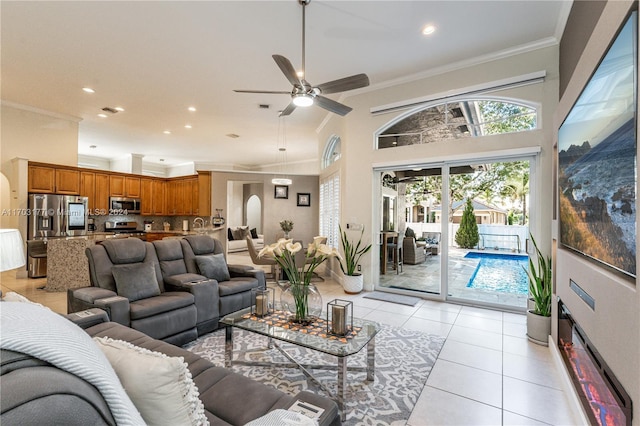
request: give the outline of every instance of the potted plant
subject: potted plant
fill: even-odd
[[[288,219],[284,219],[286,220],[282,220],[279,224],[284,233],[284,237],[285,239],[289,239],[289,234],[292,230],[294,225],[292,221]]]
[[[300,268],[296,263],[296,254],[302,250],[302,245],[290,239],[281,239],[276,243],[266,246],[259,252],[258,257],[269,257],[276,261],[288,277],[289,284],[284,287],[281,296],[281,306],[291,314],[291,321],[299,323],[308,324],[320,316],[323,308],[320,294],[311,282],[314,270],[329,257],[340,257],[336,249],[321,243],[324,237],[315,237],[313,242],[307,247],[304,264]]]
[[[357,243],[353,243],[347,238],[347,234],[339,225],[339,229],[341,236],[341,240],[344,252],[344,256],[340,261],[340,267],[344,275],[343,280],[343,288],[346,293],[352,294],[356,294],[362,291],[363,287],[363,275],[356,271],[360,258],[372,248],[371,244],[364,246],[362,243],[362,237],[364,233],[364,226],[362,229]]]
[[[529,259],[529,268],[527,272],[529,280],[529,294],[533,301],[533,309],[527,309],[527,335],[530,341],[543,345],[548,345],[548,337],[551,331],[552,277],[552,261],[550,256],[545,257],[539,249],[532,235],[529,235],[534,246],[537,263],[533,260],[532,255]]]

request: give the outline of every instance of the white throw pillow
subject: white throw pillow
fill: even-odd
[[[182,357],[170,357],[162,353],[152,351],[138,347],[126,341],[112,339],[108,337],[95,337],[94,340],[106,356],[116,373],[129,397],[141,414],[146,423],[153,425],[209,425],[208,421],[204,413],[204,407],[199,397],[199,393],[185,362]]]

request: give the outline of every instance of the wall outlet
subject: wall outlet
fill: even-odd
[[[347,226],[347,229],[355,231],[361,231],[363,228],[363,224],[351,223],[347,223],[346,228]]]
[[[359,263],[357,266],[357,271],[360,272],[361,272],[361,266]]]

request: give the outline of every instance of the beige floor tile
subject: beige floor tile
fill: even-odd
[[[538,358],[532,357],[528,357],[507,353],[503,353],[503,373],[505,376],[561,390],[563,389],[559,374],[554,363],[550,361],[543,361]]]
[[[526,417],[504,410],[503,413],[503,426],[544,426],[548,424],[546,423],[540,422],[536,420]]]
[[[363,318],[367,320],[375,321],[386,324],[396,327],[402,327],[405,322],[410,318],[406,315],[396,314],[384,311],[374,310],[367,315]]]
[[[464,315],[468,315],[482,317],[497,320],[502,320],[502,312],[488,309],[480,308],[472,306],[462,306],[460,313]]]
[[[503,382],[504,384],[504,409],[517,414],[546,423],[557,425],[573,425],[578,424],[563,392],[559,390],[531,383],[516,379],[505,377]]]
[[[502,364],[502,351],[495,350],[447,339],[438,357],[440,359],[449,361],[498,374],[502,374],[503,367]]]
[[[457,326],[467,327],[490,332],[495,333],[502,333],[502,320],[497,320],[482,316],[468,315],[465,314],[466,311],[463,309],[460,313],[456,319],[455,324]]]
[[[551,361],[551,353],[548,347],[539,345],[531,342],[525,336],[519,337],[509,336],[505,335],[503,338],[504,348],[504,352],[527,357],[533,357],[545,361]]]
[[[413,315],[413,317],[431,320],[449,324],[453,324],[458,316],[457,312],[450,311],[437,309],[429,305],[425,306],[421,306]]]
[[[501,421],[501,409],[428,386],[425,386],[407,423],[410,426],[420,426],[433,425],[450,426],[499,425]]]
[[[451,324],[447,324],[435,321],[418,318],[414,317],[411,317],[404,323],[403,328],[419,331],[429,334],[433,334],[445,337],[448,335],[451,329]]]
[[[502,342],[503,338],[502,334],[489,332],[477,329],[455,325],[454,324],[448,337],[450,339],[469,344],[483,347],[496,350],[502,350]]]
[[[451,393],[485,404],[498,408],[502,408],[502,375],[496,374],[444,360],[438,359],[435,364],[431,373],[427,381],[427,385]]]

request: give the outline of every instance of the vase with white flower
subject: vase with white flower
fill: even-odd
[[[293,225],[294,225],[292,221],[288,219],[284,219],[286,220],[282,220],[279,224],[284,233],[284,237],[285,239],[289,239],[289,234],[293,229]]]
[[[306,253],[301,257],[302,245],[290,239],[281,239],[276,243],[266,246],[259,252],[258,256],[273,258],[278,264],[290,281],[282,291],[281,298],[282,308],[290,312],[292,322],[309,323],[322,314],[322,297],[311,281],[315,269],[327,259],[331,257],[342,258],[336,249],[321,243],[325,237],[315,237],[313,242],[308,246]],[[298,254],[299,262],[295,261]]]

